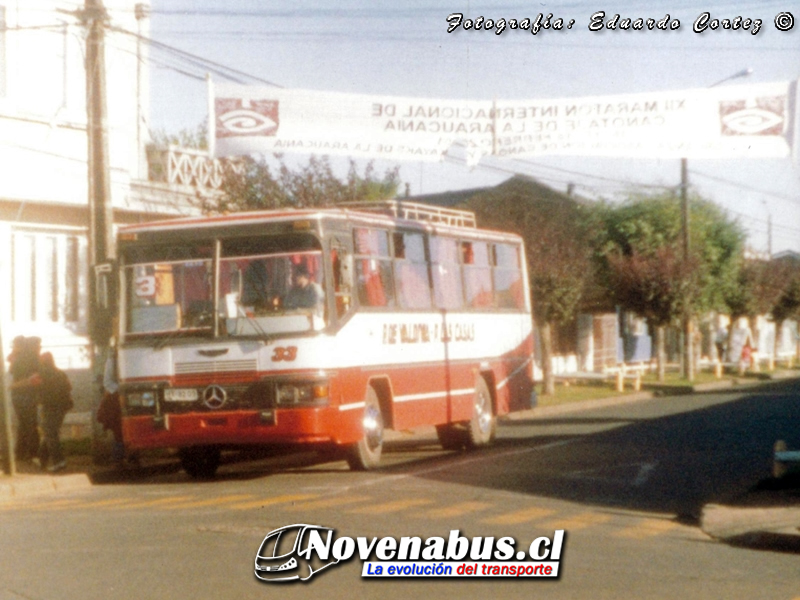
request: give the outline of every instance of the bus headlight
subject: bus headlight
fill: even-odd
[[[278,383],[276,389],[276,405],[283,407],[310,406],[323,406],[328,404],[328,387],[327,383],[319,382],[286,382],[284,383]]]
[[[130,392],[126,394],[126,403],[128,407],[147,408],[151,408],[155,406],[156,400],[156,395],[154,391],[145,391],[143,392]]]

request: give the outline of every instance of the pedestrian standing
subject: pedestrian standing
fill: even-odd
[[[106,361],[104,373],[103,386],[104,393],[99,407],[96,414],[96,419],[106,430],[111,431],[113,436],[112,459],[117,466],[124,466],[125,450],[122,429],[122,413],[119,395],[119,386],[117,378],[116,360],[112,349],[111,353]]]
[[[60,440],[60,431],[66,414],[73,406],[71,393],[72,387],[67,375],[55,365],[54,359],[51,353],[46,352],[41,355],[39,363],[39,374],[36,380],[39,402],[42,407],[42,426],[44,437],[44,441],[40,449],[39,457],[43,468],[49,463],[47,470],[51,472],[61,471],[67,466]]]
[[[17,459],[21,461],[30,461],[36,459],[39,450],[40,438],[39,440],[36,394],[33,383],[33,379],[39,368],[39,355],[41,344],[41,339],[37,337],[28,337],[18,336],[13,340],[12,351],[7,359],[12,380],[11,389],[12,402],[17,418],[17,437],[15,451]]]

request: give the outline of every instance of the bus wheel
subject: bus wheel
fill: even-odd
[[[352,470],[369,470],[378,466],[381,456],[383,443],[384,423],[377,395],[373,388],[369,387],[366,396],[363,418],[363,429],[362,438],[348,449],[347,461]]]
[[[462,426],[461,428],[453,424],[436,425],[436,430],[439,441],[444,450],[460,450],[465,446],[466,440],[466,433]]]
[[[185,472],[191,477],[197,479],[208,479],[213,478],[218,468],[220,461],[221,452],[219,448],[212,446],[198,446],[194,447],[181,448],[179,453],[181,465]]]
[[[471,419],[467,426],[467,439],[466,444],[468,448],[476,448],[488,444],[494,439],[496,426],[496,419],[493,413],[491,394],[483,377],[478,377],[475,387],[475,393],[473,401],[473,409]]]

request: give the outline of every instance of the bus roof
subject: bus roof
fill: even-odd
[[[364,226],[399,226],[471,237],[483,237],[488,236],[500,239],[520,239],[516,234],[486,229],[479,229],[474,226],[474,214],[467,211],[444,210],[472,215],[471,226],[457,225],[425,218],[403,218],[369,210],[362,204],[351,207],[282,209],[231,213],[222,215],[196,216],[162,220],[124,226],[119,229],[119,234],[154,233],[200,229],[218,229],[263,223],[287,222],[299,220],[311,220],[322,221],[326,220],[347,221]],[[377,211],[382,208],[382,203],[375,203]],[[458,223],[465,221],[455,219],[450,221]],[[414,207],[420,205],[413,202]]]

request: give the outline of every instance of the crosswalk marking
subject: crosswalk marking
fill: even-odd
[[[560,529],[568,531],[577,531],[588,527],[602,524],[608,522],[611,518],[610,516],[596,513],[583,513],[572,516],[548,522],[543,524],[546,528],[555,530]]]
[[[117,506],[131,502],[133,500],[130,498],[114,498],[110,499],[92,502],[80,505],[80,508],[84,509],[87,508],[109,508]]]
[[[222,505],[231,502],[237,502],[250,499],[254,497],[253,494],[241,494],[235,495],[221,496],[213,498],[201,500],[191,501],[175,504],[165,507],[171,510],[176,509],[194,508],[218,505]]]
[[[491,511],[498,504],[474,500],[448,503],[419,497],[377,502],[374,497],[364,495],[308,493],[296,493],[259,498],[253,494],[231,494],[212,497],[193,495],[163,496],[152,498],[138,496],[111,498],[86,502],[80,498],[63,498],[36,502],[0,504],[0,511],[9,510],[38,512],[76,510],[105,509],[111,511],[154,508],[164,511],[213,507],[219,510],[242,510],[274,507],[286,512],[315,511],[325,509],[337,509],[343,513],[359,515],[386,515],[405,512],[421,519],[438,520]],[[554,509],[535,506],[522,509],[484,515],[479,523],[494,525],[515,525],[536,521],[543,527],[554,530],[577,531],[605,524],[612,521],[612,515],[594,511],[571,514],[569,510],[557,513]],[[631,540],[645,540],[668,532],[680,526],[677,522],[664,517],[642,515],[632,525],[630,521],[608,532],[613,536]]]
[[[130,509],[157,507],[184,501],[191,500],[194,496],[172,496],[138,502],[134,502],[133,504],[128,504],[120,505],[119,508]]]
[[[658,535],[666,532],[677,527],[677,523],[666,519],[645,519],[633,526],[614,532],[615,537],[619,537],[631,539],[642,539]]]
[[[537,507],[532,507],[525,509],[499,515],[481,521],[482,523],[498,525],[507,525],[523,523],[543,518],[549,516],[555,512],[554,510]]]
[[[60,510],[68,508],[74,508],[80,501],[76,499],[62,499],[33,505],[28,508],[34,510]]]
[[[243,510],[290,503],[318,498],[319,494],[289,494],[285,495],[263,498],[259,500],[234,504],[229,507],[234,510]]]
[[[352,514],[385,514],[399,512],[405,509],[432,503],[432,500],[417,498],[415,499],[398,500],[379,504],[376,504],[347,511]]]
[[[291,511],[307,511],[321,509],[365,502],[371,499],[369,496],[343,496],[332,498],[303,502],[284,507],[284,510]]]
[[[492,505],[488,503],[475,501],[468,501],[451,505],[443,508],[431,509],[420,515],[426,518],[434,519],[451,518],[491,508]]]

